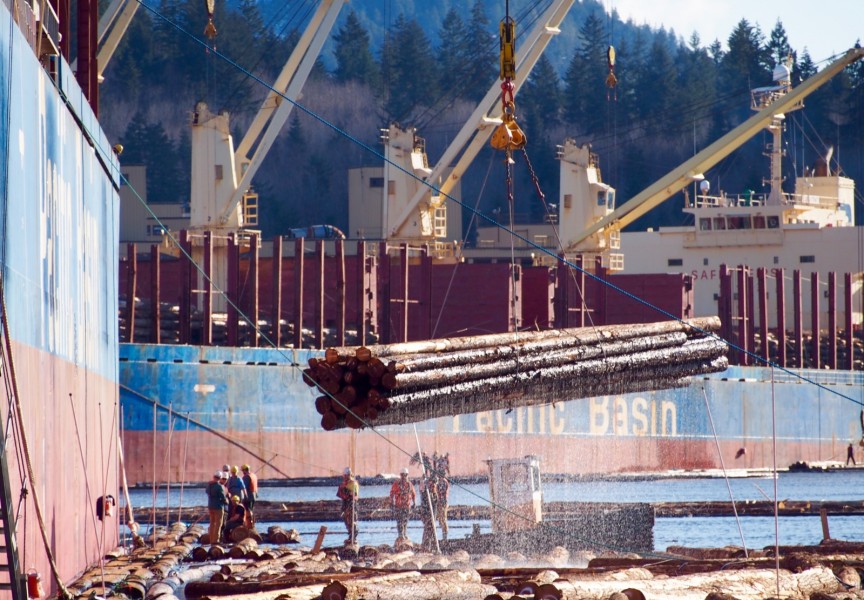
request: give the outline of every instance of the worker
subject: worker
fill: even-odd
[[[395,544],[397,546],[408,542],[407,529],[407,524],[411,510],[416,506],[416,494],[412,483],[408,478],[409,469],[406,467],[400,471],[400,478],[393,483],[389,494],[391,507],[395,515],[397,526],[397,538]]]
[[[342,500],[342,509],[341,516],[348,532],[348,539],[346,543],[353,545],[356,541],[358,533],[358,528],[356,520],[356,504],[359,498],[359,484],[353,476],[353,473],[350,467],[345,467],[343,474],[343,478],[337,490],[337,497]]]
[[[237,495],[241,500],[241,502],[244,502],[247,496],[247,491],[243,479],[238,475],[239,470],[237,466],[230,466],[230,475],[228,479],[227,485],[229,496]]]
[[[219,539],[222,526],[223,516],[224,509],[228,503],[227,493],[221,482],[223,476],[223,472],[217,471],[208,485],[206,491],[208,497],[209,531],[208,529],[210,543],[215,544]]]
[[[251,471],[250,465],[244,464],[242,467],[243,476],[241,477],[246,488],[247,495],[243,505],[247,508],[250,523],[254,523],[254,507],[258,492],[258,479],[256,474]]]
[[[448,538],[448,519],[449,497],[450,484],[445,469],[446,467],[449,471],[449,464],[445,467],[443,462],[436,463],[436,468],[433,474],[433,479],[437,504],[435,507],[435,515],[442,531],[442,538],[445,542]]]
[[[848,466],[850,461],[852,462],[853,466],[857,466],[856,460],[854,454],[854,446],[851,441],[847,448],[847,453],[846,466]]]
[[[228,511],[228,517],[225,526],[224,537],[224,541],[231,541],[231,533],[238,527],[246,525],[246,509],[243,505],[239,496],[231,495]]]
[[[436,550],[436,543],[435,520],[436,508],[438,504],[437,492],[430,476],[424,476],[421,480],[419,488],[420,501],[419,504],[419,510],[421,521],[423,525],[423,532],[421,544],[421,548],[425,551],[432,551]]]

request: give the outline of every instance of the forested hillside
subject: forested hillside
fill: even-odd
[[[821,68],[803,49],[808,40],[788,41],[781,20],[767,33],[742,18],[723,45],[627,23],[605,13],[599,1],[577,2],[556,38],[516,97],[516,115],[528,138],[528,154],[547,202],[558,202],[557,146],[567,137],[591,144],[600,157],[604,180],[617,188],[619,204],[750,116],[749,88],[769,84],[775,63],[791,55],[796,83]],[[421,13],[411,0],[380,3],[353,0],[344,7],[328,48],[299,100],[309,113],[297,109],[256,177],[265,236],[296,227],[326,222],[347,229],[347,169],[380,164],[382,160],[341,133],[380,150],[380,129],[393,122],[416,126],[434,163],[480,99],[498,79],[498,3],[477,0],[470,8],[447,0],[424,0]],[[216,4],[217,50],[236,64],[229,64],[197,43],[207,21],[201,0],[162,0],[157,10],[140,10],[106,74],[101,101],[102,120],[111,138],[124,144],[123,162],[148,164],[148,199],[161,202],[189,201],[189,119],[196,101],[206,101],[213,111],[229,111],[236,140],[254,116],[267,89],[248,75],[273,82],[313,9],[312,3],[245,0]],[[808,98],[805,109],[789,115],[785,136],[787,184],[831,147],[844,172],[864,186],[864,65],[858,63]],[[759,135],[707,174],[714,190],[762,190],[768,162],[762,153],[768,137]],[[463,201],[484,211],[507,210],[502,156],[489,149],[480,154],[463,182]],[[526,163],[520,158],[515,166],[517,218],[539,218],[543,209]],[[681,223],[680,198],[669,201],[636,223],[638,227]],[[527,33],[546,1],[519,7],[513,2],[519,33]],[[608,45],[617,48],[616,88],[606,87]],[[864,210],[859,202],[857,219],[861,222]],[[386,4],[386,16],[374,11]]]

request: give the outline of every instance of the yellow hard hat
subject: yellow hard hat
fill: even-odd
[[[235,495],[230,499],[234,502],[239,504],[240,500],[239,496]]]
[[[242,467],[242,470],[245,471],[249,471],[250,469],[250,465],[246,464],[245,463]]]
[[[238,471],[238,467],[235,465],[230,468],[230,470],[232,474],[236,474]]]

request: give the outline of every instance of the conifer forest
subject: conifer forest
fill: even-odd
[[[526,149],[537,178],[537,186],[520,156],[514,166],[514,219],[539,221],[544,213],[538,187],[549,203],[558,203],[559,180],[556,146],[568,138],[591,145],[600,158],[603,180],[616,188],[619,205],[750,116],[750,88],[771,84],[774,65],[791,59],[793,86],[825,66],[833,57],[810,57],[804,40],[789,40],[780,16],[768,32],[742,17],[725,40],[702,40],[694,33],[655,29],[623,20],[596,0],[576,1],[561,29],[515,97],[516,117],[528,140]],[[260,198],[260,227],[266,237],[294,228],[326,223],[342,228],[348,237],[348,169],[383,164],[381,158],[355,141],[383,152],[380,130],[393,123],[417,128],[433,164],[499,76],[499,26],[505,2],[395,1],[353,0],[345,5],[299,101],[305,110],[295,110],[253,181]],[[206,101],[212,112],[229,111],[235,140],[241,138],[269,90],[261,83],[274,81],[298,39],[315,2],[247,0],[217,1],[213,21],[218,33],[212,42],[221,58],[198,43],[208,19],[201,0],[155,0],[139,10],[107,70],[101,89],[101,121],[112,141],[124,144],[123,164],[145,164],[148,169],[148,199],[152,202],[189,202],[190,160],[189,122],[196,102]],[[843,173],[864,187],[864,61],[857,62],[807,98],[804,109],[788,115],[784,134],[786,186],[830,151]],[[762,154],[771,136],[762,132],[707,173],[713,191],[763,190],[769,159]],[[487,147],[476,159],[462,182],[462,201],[483,211],[509,210],[505,192],[505,169],[500,153]],[[633,224],[633,228],[685,224],[680,193]],[[527,33],[549,0],[514,2],[510,2],[519,35]],[[614,45],[616,86],[608,87],[607,49]],[[473,231],[465,223],[465,242],[471,244]],[[858,190],[857,222],[864,217]]]

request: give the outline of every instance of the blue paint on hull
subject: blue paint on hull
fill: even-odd
[[[713,442],[715,436],[726,444],[766,443],[775,437],[782,442],[798,444],[848,443],[861,437],[859,412],[864,402],[864,376],[861,372],[798,370],[790,372],[752,367],[731,367],[723,373],[693,380],[686,388],[575,400],[555,404],[440,418],[416,425],[420,433],[457,436],[489,435],[490,454],[496,440],[513,436],[535,436],[540,454],[545,439],[659,441],[665,443],[678,441]],[[132,432],[152,432],[154,426],[151,399],[229,435],[257,438],[271,434],[321,434],[320,416],[313,407],[317,393],[302,381],[300,374],[310,356],[320,356],[319,351],[284,351],[242,348],[233,349],[159,345],[121,344],[120,381],[124,412],[123,429]],[[380,430],[395,435],[412,432],[414,426],[385,426]],[[168,430],[168,416],[163,410],[157,414],[156,431]],[[179,419],[173,427],[183,430],[187,425]],[[682,455],[680,464],[685,467],[688,458]],[[324,435],[346,435],[344,431]]]

